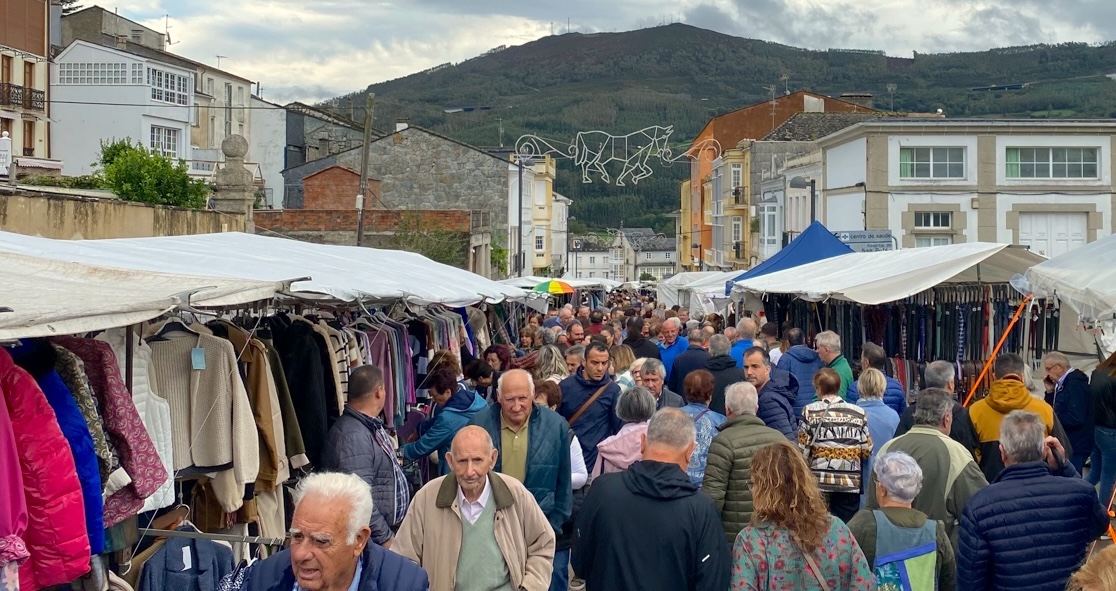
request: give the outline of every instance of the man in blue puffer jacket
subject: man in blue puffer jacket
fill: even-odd
[[[778,369],[792,373],[798,382],[799,388],[793,407],[796,418],[801,418],[803,408],[816,400],[816,392],[813,385],[814,374],[825,365],[821,360],[816,351],[805,345],[805,336],[802,330],[797,328],[790,328],[784,334],[790,348],[782,356],[777,365]]]
[[[882,398],[885,405],[893,409],[900,417],[908,406],[906,393],[901,383],[896,379],[887,375],[888,360],[885,352],[880,346],[870,342],[866,342],[863,347],[861,359],[861,369],[874,368],[884,374],[886,383],[885,391]],[[850,403],[856,403],[859,398],[857,383],[854,379],[850,384],[846,394],[846,401]]]
[[[744,352],[744,369],[747,381],[755,387],[758,393],[758,409],[756,415],[770,428],[778,431],[792,441],[797,441],[798,420],[794,412],[794,405],[799,387],[796,378],[788,372],[772,368],[767,351],[761,347],[752,347]]]
[[[336,473],[316,473],[302,479],[293,495],[295,506],[290,532],[291,547],[253,565],[239,588],[245,591],[317,591],[327,589],[356,589],[360,591],[428,591],[429,585],[427,573],[413,562],[370,541],[371,529],[365,524],[354,532],[351,525],[369,523],[373,509],[371,488],[356,475]],[[359,514],[356,520],[349,518],[355,513]]]
[[[1063,591],[1069,578],[1086,557],[1088,546],[1108,528],[1109,519],[1093,487],[1081,479],[1072,465],[1065,459],[1063,446],[1055,437],[1045,437],[1047,426],[1037,414],[1016,409],[1004,417],[1001,424],[999,446],[1005,468],[991,485],[975,493],[965,505],[960,522],[957,580],[969,591]]]

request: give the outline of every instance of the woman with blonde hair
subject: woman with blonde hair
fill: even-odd
[[[540,348],[537,354],[533,376],[537,380],[558,383],[569,375],[566,359],[559,348],[551,344]]]
[[[856,404],[866,413],[868,430],[872,443],[871,455],[867,461],[865,473],[868,474],[880,448],[888,441],[892,439],[900,422],[900,418],[896,411],[884,402],[884,394],[887,384],[884,374],[877,369],[869,367],[863,370],[857,382],[857,387],[860,397]],[[861,494],[861,507],[863,507],[872,491],[864,490]]]
[[[612,375],[619,375],[629,370],[636,358],[632,348],[626,345],[616,345],[609,349],[610,360],[612,364]]]
[[[776,442],[757,451],[752,459],[751,486],[754,508],[750,524],[738,534],[733,549],[733,562],[730,590],[735,591],[790,591],[794,590],[867,591],[874,589],[874,577],[862,551],[846,525],[828,512],[816,479],[804,460],[800,451],[788,442]]]
[[[1091,557],[1070,579],[1067,591],[1111,591],[1116,590],[1116,546],[1110,546]]]

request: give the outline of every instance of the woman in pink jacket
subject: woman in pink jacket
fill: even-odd
[[[591,476],[595,477],[605,473],[621,472],[625,470],[633,463],[641,458],[642,436],[646,433],[649,421],[656,411],[656,400],[648,390],[641,386],[635,386],[620,395],[615,408],[616,415],[625,423],[618,433],[603,440],[597,446],[598,456]]]

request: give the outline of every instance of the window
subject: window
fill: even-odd
[[[954,147],[928,148],[900,148],[900,177],[904,179],[965,179],[965,148]]]
[[[0,83],[10,83],[12,78],[13,56],[4,55],[0,57]]]
[[[671,261],[671,254],[673,254],[669,252],[665,252],[664,255],[664,259],[669,261],[670,259]]]
[[[535,251],[543,251],[545,247],[544,240],[544,236],[535,236]]]
[[[211,76],[206,79],[206,86],[205,93],[210,96],[213,96],[214,80]]]
[[[742,228],[742,217],[738,216],[733,216],[731,219],[731,232],[732,242],[734,243],[742,241],[743,237]]]
[[[129,66],[125,63],[58,63],[59,73],[59,83],[69,85],[125,85],[136,81],[129,79]]]
[[[952,244],[952,236],[918,236],[916,239],[916,247],[923,248],[921,247],[942,246]]]
[[[244,124],[238,124],[238,134],[242,136],[244,135]]]
[[[134,85],[140,85],[144,83],[143,76],[144,69],[143,64],[137,63],[133,63],[131,66],[131,78],[130,82]]]
[[[179,129],[157,126],[151,126],[150,148],[153,153],[177,160],[179,151],[178,152]]]
[[[25,120],[23,123],[23,140],[24,156],[30,157],[34,156],[35,144],[35,121]]]
[[[734,188],[742,186],[742,164],[731,164],[731,187],[729,188]]]
[[[589,272],[588,277],[590,278],[594,278],[595,276],[595,272]]]
[[[237,98],[236,105],[244,105],[244,87],[238,85],[237,90]]]
[[[1082,178],[1098,178],[1098,148],[1008,148],[1006,152],[1006,177],[1012,179]]]
[[[143,36],[143,29],[131,29],[131,40],[139,44],[142,40]]]
[[[648,260],[652,260],[652,254],[651,252],[647,252],[645,255],[645,259]]]
[[[30,89],[34,88],[35,72],[35,63],[26,59],[24,62],[24,70],[23,87]]]
[[[595,264],[595,258],[594,256],[590,256],[589,259],[589,264]]]
[[[6,131],[9,135],[9,138],[12,134],[12,126],[13,120],[11,119],[0,117],[0,134]]]
[[[147,68],[148,84],[151,88],[151,98],[156,101],[187,106],[192,86],[189,77],[153,68]]]
[[[952,227],[951,220],[951,212],[915,212],[915,227],[920,229],[924,228],[931,229],[949,229]]]

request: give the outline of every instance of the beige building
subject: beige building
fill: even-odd
[[[49,39],[50,3],[45,0],[6,0],[0,4],[0,138],[7,137],[10,142],[4,141],[0,151],[0,175],[5,175],[13,159],[47,159],[51,157],[48,126],[49,84]],[[36,167],[50,163],[22,162],[20,166]]]
[[[822,151],[822,220],[831,231],[890,230],[903,248],[978,241],[1025,245],[1043,256],[1053,257],[1112,233],[1116,200],[1113,172],[1116,162],[1113,150],[1116,120],[1006,120],[882,119],[860,123],[819,140]]]

